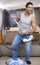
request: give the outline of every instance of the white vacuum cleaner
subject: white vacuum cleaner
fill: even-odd
[[[6,63],[6,65],[25,65],[25,62],[21,59],[17,58],[17,60],[13,60],[13,58],[9,58]]]

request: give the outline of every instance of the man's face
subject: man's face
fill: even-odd
[[[30,15],[33,11],[33,5],[29,4],[27,8],[26,9]]]

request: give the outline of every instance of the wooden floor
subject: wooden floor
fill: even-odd
[[[30,57],[30,59],[32,63],[31,65],[40,65],[40,57]],[[0,57],[0,65],[7,65],[5,63],[9,57]],[[26,63],[25,61],[25,65],[28,65]],[[25,58],[22,59],[25,60]]]

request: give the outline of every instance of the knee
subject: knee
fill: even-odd
[[[11,47],[13,49],[14,48],[15,50],[16,46],[16,44],[13,40]]]
[[[31,47],[27,47],[26,50],[26,51],[28,54],[31,53]]]
[[[14,49],[18,46],[12,44],[11,47],[13,49]]]

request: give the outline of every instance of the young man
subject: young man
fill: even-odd
[[[19,31],[17,35],[15,37],[12,44],[12,48],[15,48],[13,49],[17,48],[18,45],[22,42],[24,37],[26,38],[30,38],[29,37],[32,33],[36,31],[36,20],[34,15],[33,14],[33,3],[29,2],[26,4],[25,10],[26,9],[24,13],[20,14],[19,16],[15,18],[16,20],[22,28],[22,30],[19,26]],[[33,42],[29,41],[25,43],[25,51],[26,49],[25,59],[27,64],[31,64],[30,57],[31,50],[32,44],[32,43]],[[17,60],[17,54],[18,52],[13,50],[12,52],[12,56],[14,60]],[[13,18],[12,16],[11,18]],[[32,27],[32,28],[31,29],[31,27]]]

